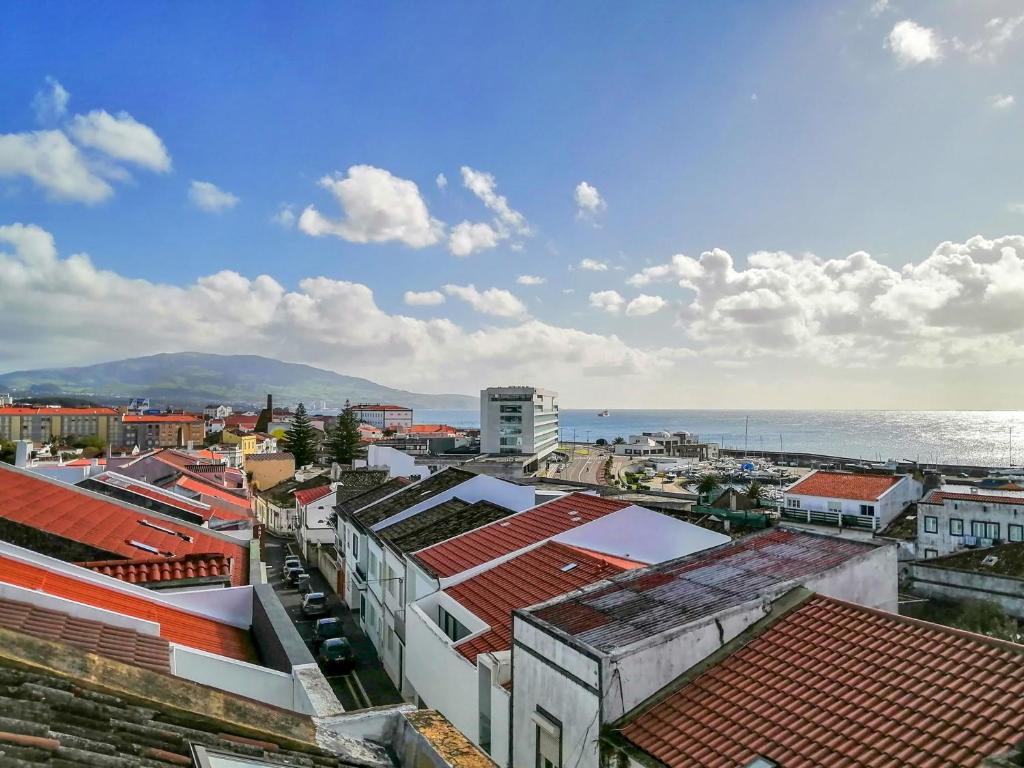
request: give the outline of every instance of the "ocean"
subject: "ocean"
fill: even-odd
[[[611,410],[608,417],[598,417],[595,410],[563,409],[559,415],[563,440],[592,441],[656,430],[687,431],[704,440],[716,442],[730,448],[744,448],[744,424],[749,424],[745,445],[749,451],[772,450],[813,452],[878,462],[890,459],[986,466],[1004,466],[1024,460],[1024,411],[933,411],[711,410]],[[414,413],[417,423],[445,423],[458,427],[479,427],[479,412],[470,410],[419,410]]]

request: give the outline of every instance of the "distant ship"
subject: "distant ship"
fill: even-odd
[[[606,409],[597,413],[598,418],[599,417],[608,417],[610,412]]]

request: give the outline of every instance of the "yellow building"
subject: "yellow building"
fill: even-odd
[[[55,437],[70,437],[75,438],[96,437],[106,444],[119,444],[121,435],[120,417],[116,410],[108,408],[26,407],[2,407],[0,411],[0,439],[12,441],[30,440],[37,445],[47,444]]]
[[[257,453],[259,444],[263,438],[255,433],[243,432],[234,428],[227,428],[222,432],[221,442],[227,444],[236,444],[240,445],[242,455],[244,456]]]

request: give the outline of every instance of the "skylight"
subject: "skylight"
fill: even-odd
[[[565,565],[560,568],[560,571],[564,572],[568,572],[578,567],[578,563],[573,562]]]

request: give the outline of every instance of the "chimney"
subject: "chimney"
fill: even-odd
[[[19,440],[16,444],[15,467],[24,468],[28,466],[29,459],[31,454],[32,442],[28,440]]]
[[[273,413],[272,394],[267,394],[267,403],[266,407],[268,411],[272,417]]]

